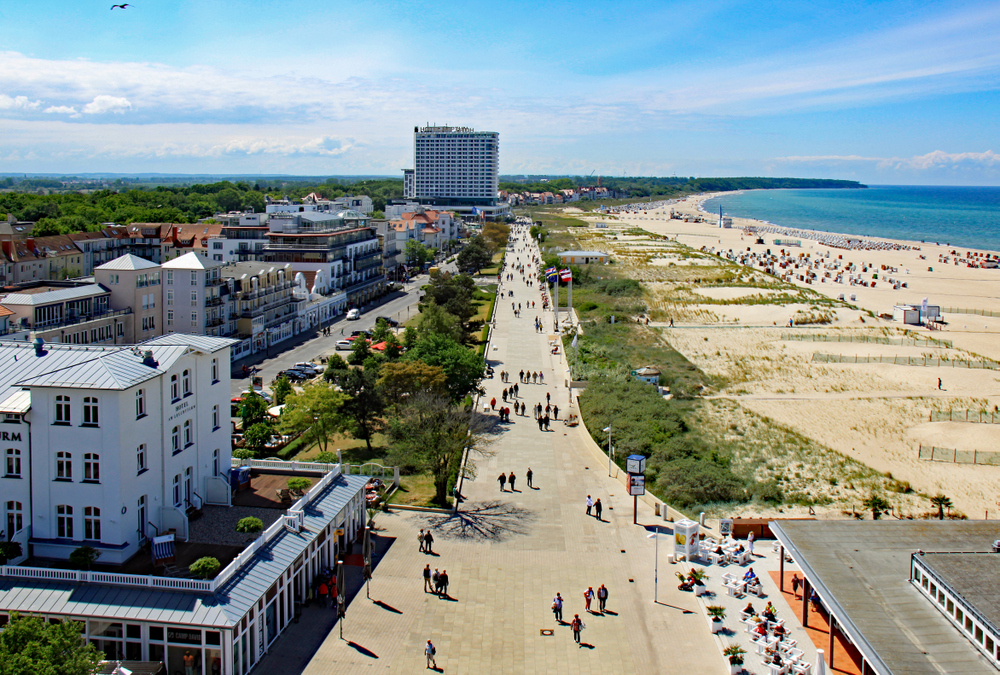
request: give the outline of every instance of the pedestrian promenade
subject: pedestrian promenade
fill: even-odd
[[[589,446],[583,427],[566,427],[561,420],[573,412],[564,383],[565,360],[549,351],[552,311],[542,312],[539,288],[528,288],[516,271],[514,280],[502,284],[515,295],[497,300],[496,324],[488,357],[497,374],[483,383],[488,401],[495,396],[500,407],[502,389],[517,382],[527,411],[503,426],[493,447],[495,455],[477,460],[477,478],[464,482],[462,506],[457,514],[397,512],[376,517],[382,557],[374,572],[369,600],[362,589],[349,605],[341,639],[336,625],[324,636],[310,623],[327,624],[323,610],[306,609],[301,626],[273,645],[261,672],[300,672],[310,675],[380,671],[412,673],[425,668],[423,646],[428,638],[436,645],[439,671],[458,674],[532,673],[630,674],[639,672],[701,674],[729,672],[704,613],[692,594],[679,592],[667,557],[672,539],[669,534],[660,541],[659,604],[653,602],[654,543],[645,526],[666,525],[640,500],[637,525],[632,524],[632,500]],[[421,571],[427,563],[450,575],[449,598],[424,593]],[[610,590],[606,615],[584,612],[583,591],[603,584]],[[530,408],[540,402],[544,408],[546,391],[560,410],[560,421],[553,420],[549,431],[540,431]],[[429,526],[434,529],[434,555],[419,552],[416,532]],[[565,598],[564,625],[557,625],[550,607],[557,591]],[[575,644],[568,623],[578,613],[586,624],[580,647]],[[604,503],[602,522],[584,512],[588,494]],[[545,385],[519,383],[520,369],[544,372]],[[501,491],[497,476],[515,472],[517,492]],[[519,319],[512,314],[511,303],[536,301],[536,310],[523,308]],[[508,271],[519,256],[526,263],[531,253],[507,253]],[[534,489],[529,489],[524,476],[529,466],[534,472]],[[543,332],[534,330],[535,315],[543,319]],[[511,372],[509,383],[500,382],[500,371]]]

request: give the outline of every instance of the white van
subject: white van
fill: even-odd
[[[350,309],[346,315],[346,319],[350,321],[355,320],[360,320],[360,311],[357,309]]]

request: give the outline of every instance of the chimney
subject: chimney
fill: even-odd
[[[158,362],[154,359],[153,354],[151,350],[146,350],[143,355],[143,359],[142,363],[147,366],[151,368],[155,368],[158,366]]]
[[[26,237],[26,245],[27,249],[31,251],[34,255],[35,251],[35,243],[33,237]]]
[[[43,356],[47,353],[44,349],[44,340],[40,337],[36,337],[33,342],[34,347],[36,356]]]

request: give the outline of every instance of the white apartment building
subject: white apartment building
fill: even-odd
[[[415,129],[414,162],[414,197],[419,200],[431,200],[471,206],[493,206],[497,204],[499,157],[499,133],[478,131],[468,127],[429,126]]]
[[[219,235],[210,237],[207,242],[207,249],[210,259],[216,262],[233,263],[261,260],[264,247],[267,243],[268,215],[253,213],[233,213],[224,215],[217,215],[213,217],[222,222]]]
[[[0,358],[6,365],[0,372],[0,428],[4,457],[0,488],[3,498],[5,538],[21,541],[23,552],[39,559],[66,559],[74,549],[84,544],[99,550],[102,564],[121,564],[158,532],[174,528],[179,539],[187,538],[187,508],[199,508],[206,500],[227,504],[228,482],[220,477],[230,466],[228,410],[230,396],[228,371],[230,339],[175,334],[150,340],[139,347],[105,347],[13,342],[0,344]]]
[[[93,272],[96,282],[110,291],[110,307],[115,308],[131,308],[132,312],[131,322],[126,324],[122,342],[126,344],[140,343],[162,334],[162,292],[160,266],[149,261],[130,254],[126,254],[99,266]]]
[[[219,337],[232,334],[236,326],[230,326],[227,307],[221,292],[224,281],[221,275],[222,262],[207,259],[192,251],[161,265],[163,293],[163,330],[164,334],[187,333]]]

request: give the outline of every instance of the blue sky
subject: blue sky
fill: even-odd
[[[37,0],[0,6],[0,172],[115,172],[395,174],[412,163],[412,127],[426,123],[467,125],[501,132],[501,173],[623,175],[767,175],[851,178],[870,183],[1000,185],[1000,41],[1000,4],[981,2],[614,2],[387,2],[198,0],[138,0],[132,9],[111,11],[109,0]]]

